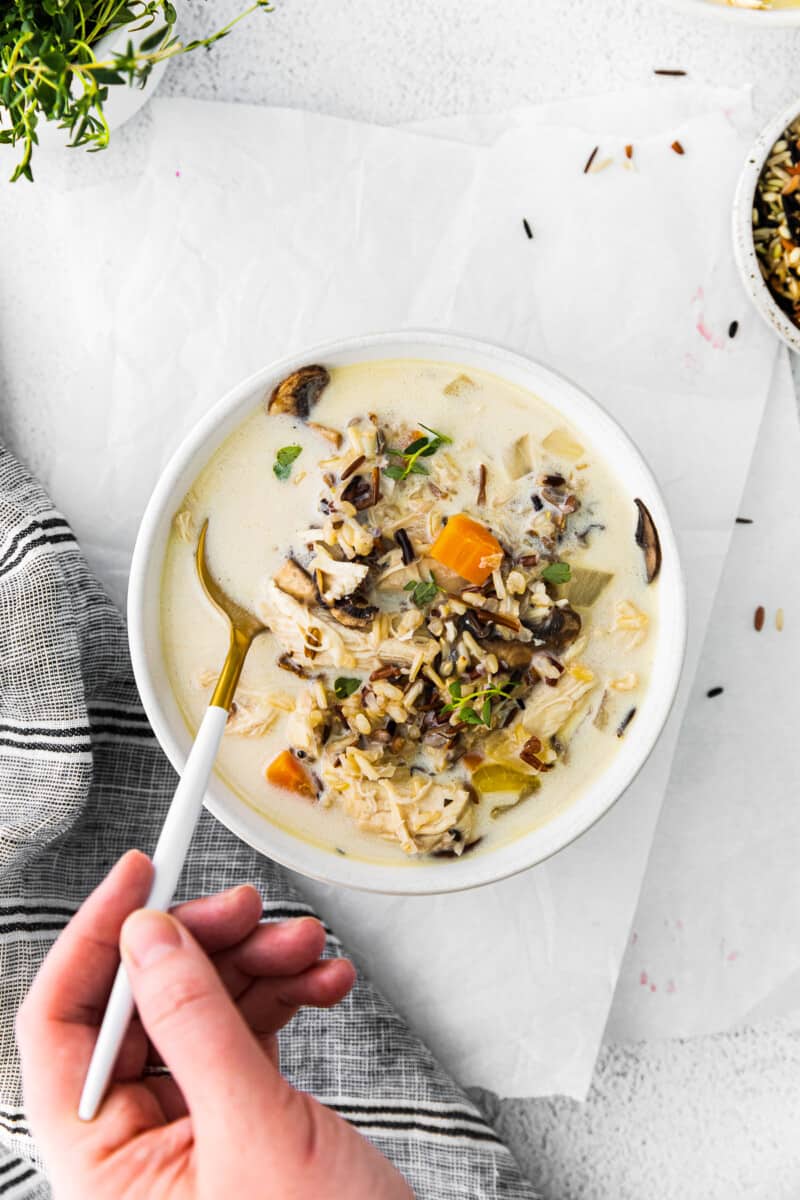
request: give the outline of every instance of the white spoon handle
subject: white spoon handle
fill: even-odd
[[[166,911],[173,896],[197,821],[228,717],[228,709],[212,706],[207,709],[188,757],[159,838],[153,858],[154,876],[145,907]],[[119,966],[82,1091],[78,1112],[82,1120],[93,1120],[106,1090],[134,1008],[132,993],[124,965]]]

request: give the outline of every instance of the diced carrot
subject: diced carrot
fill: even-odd
[[[431,557],[475,585],[483,584],[489,576],[502,562],[503,550],[496,538],[486,527],[465,514],[461,513],[450,517],[430,549]]]
[[[266,772],[267,781],[274,786],[298,794],[307,796],[312,799],[316,797],[316,793],[308,774],[290,750],[283,750],[268,766]]]

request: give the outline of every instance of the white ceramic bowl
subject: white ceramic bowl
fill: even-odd
[[[215,775],[206,798],[206,806],[225,825],[255,849],[297,871],[325,881],[373,891],[416,894],[454,891],[492,882],[541,862],[574,840],[605,814],[633,779],[648,756],[667,717],[677,688],[684,652],[686,621],[684,586],[674,534],[659,489],[635,446],[608,414],[582,391],[550,370],[505,349],[445,333],[405,332],[363,336],[316,347],[267,367],[238,385],[209,412],[175,453],[158,482],[143,517],[133,556],[128,601],[128,621],[133,667],[144,706],[159,742],[178,771],[183,767],[191,740],[168,681],[161,648],[159,598],[164,553],[174,513],[195,477],[223,440],[281,379],[307,362],[319,361],[332,367],[361,361],[406,358],[448,362],[493,372],[538,394],[576,426],[611,465],[631,498],[641,497],[650,510],[660,534],[664,559],[659,579],[659,614],[651,684],[637,717],[605,772],[565,810],[544,826],[505,845],[456,858],[386,865],[342,857],[299,839],[249,808]]]
[[[766,10],[749,9],[731,5],[714,3],[710,0],[662,0],[670,6],[693,16],[717,18],[735,22],[744,27],[770,29],[800,26],[800,9]]]
[[[753,203],[756,186],[765,162],[774,144],[800,112],[800,100],[797,100],[769,123],[761,132],[749,152],[736,189],[733,210],[733,238],[735,258],[747,293],[760,315],[791,349],[800,352],[800,330],[783,311],[774,299],[761,273],[755,249],[752,220]]]

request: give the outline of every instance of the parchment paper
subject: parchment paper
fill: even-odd
[[[796,751],[800,721],[800,608],[800,534],[795,497],[800,446],[797,406],[786,351],[782,352],[740,513],[754,523],[736,526],[683,729],[607,1031],[607,1038],[621,1040],[719,1032],[735,1023],[800,1013],[800,892],[797,865],[800,836]],[[759,603],[767,610],[764,629],[756,634],[752,619]],[[776,630],[777,608],[784,608],[784,629]],[[721,696],[707,698],[708,689],[723,686]]]
[[[311,886],[307,888],[381,986],[459,1079],[510,1095],[585,1094],[610,1005],[685,700],[729,538],[769,382],[775,346],[739,289],[730,253],[728,211],[733,184],[751,132],[747,93],[684,88],[637,92],[474,123],[481,145],[468,145],[469,125],[411,134],[301,113],[155,100],[131,150],[138,177],[116,150],[102,166],[103,183],[81,163],[52,171],[49,188],[3,191],[0,353],[7,434],[69,514],[94,566],[121,599],[135,527],[157,473],[180,438],[226,388],[271,358],[325,337],[392,326],[438,326],[489,337],[534,355],[577,379],[618,417],[641,446],[662,482],[677,526],[689,583],[691,628],[686,686],[673,720],[643,774],[607,819],[557,859],[515,880],[471,894],[422,900],[381,899]],[[582,166],[598,142],[597,162],[614,161],[594,175]],[[632,167],[625,169],[624,144],[634,143]],[[733,318],[741,323],[735,341],[725,333]],[[677,137],[687,150],[681,157],[669,148]]]

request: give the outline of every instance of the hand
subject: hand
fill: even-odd
[[[56,1200],[213,1200],[226,1196],[283,1200],[414,1200],[409,1187],[386,1159],[335,1113],[290,1086],[279,1072],[276,1035],[302,1005],[332,1006],[351,989],[356,974],[346,959],[319,961],[325,931],[313,918],[259,926],[262,904],[256,888],[246,886],[179,906],[169,915],[139,908],[149,892],[153,866],[143,854],[133,851],[125,855],[70,922],[46,958],[18,1015],[17,1032],[22,1061],[26,1112],[49,1171]],[[138,1012],[126,1036],[105,1101],[95,1121],[84,1123],[76,1116],[79,1097],[118,961],[118,944],[129,974]],[[164,1061],[172,1075],[144,1075],[146,1065]]]

